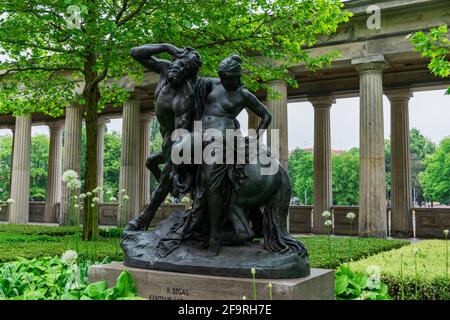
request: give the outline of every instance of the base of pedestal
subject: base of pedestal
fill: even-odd
[[[151,300],[241,300],[245,295],[250,301],[253,297],[252,279],[191,274],[132,268],[124,266],[122,262],[102,265],[97,265],[89,268],[89,282],[94,282],[106,279],[110,287],[114,285],[117,278],[123,270],[128,270],[135,281],[139,296]],[[257,300],[265,300],[269,299],[268,283],[272,283],[272,296],[274,300],[334,300],[334,270],[318,269],[311,269],[311,274],[307,277],[295,279],[256,279]]]

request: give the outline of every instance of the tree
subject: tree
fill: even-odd
[[[312,205],[313,201],[314,183],[314,172],[313,153],[299,149],[296,149],[290,153],[288,161],[288,171],[292,187],[293,194],[300,199],[300,203],[304,202],[304,205]]]
[[[424,198],[430,201],[437,201],[444,204],[450,204],[450,136],[441,142],[435,153],[425,159],[425,171],[419,175],[419,179],[422,184],[424,192]]]
[[[450,41],[448,37],[448,26],[444,25],[436,28],[432,28],[429,33],[417,32],[413,35],[410,35],[409,38],[415,50],[421,53],[423,57],[431,59],[428,67],[434,75],[444,78],[450,77],[450,61],[448,58],[450,54]],[[446,93],[450,95],[450,87]]]
[[[114,131],[110,132],[107,131],[105,134],[105,142],[104,165],[104,191],[110,190],[112,195],[116,197],[119,191],[120,162],[121,148],[121,136],[118,132]],[[105,198],[105,201],[109,201],[109,198]]]
[[[31,145],[31,152],[30,175],[30,200],[35,201],[45,201],[46,197],[47,180],[48,168],[49,144],[49,136],[45,134],[37,134],[32,136]]]
[[[9,188],[11,169],[12,147],[12,135],[6,135],[1,137],[0,138],[0,201],[5,201],[9,198],[9,194],[10,186]]]
[[[336,154],[332,155],[333,199],[333,205],[359,205],[359,148],[354,148],[341,154]]]
[[[416,202],[421,206],[422,202],[424,201],[423,192],[423,188],[419,178],[420,173],[425,170],[425,166],[424,162],[427,157],[435,152],[436,148],[435,144],[428,138],[423,135],[418,129],[414,128],[410,132],[410,143],[411,185]]]
[[[3,0],[0,4],[0,44],[12,63],[4,67],[0,92],[0,112],[12,112],[16,115],[39,111],[53,115],[61,114],[65,106],[74,103],[85,105],[86,135],[86,147],[85,190],[93,190],[97,184],[97,123],[98,114],[106,104],[120,105],[128,94],[113,83],[125,74],[141,77],[142,71],[129,57],[130,48],[145,43],[170,42],[179,46],[187,44],[198,49],[203,57],[203,73],[214,75],[218,61],[231,53],[243,54],[247,72],[243,82],[251,89],[267,88],[266,82],[275,79],[286,80],[292,86],[297,85],[286,70],[290,65],[301,62],[311,68],[321,67],[335,57],[336,53],[311,58],[305,50],[316,42],[318,35],[334,33],[339,24],[348,21],[349,13],[341,11],[342,3],[338,0],[251,0],[237,1],[215,0],[208,1],[198,0],[69,0],[65,1],[43,0]],[[83,232],[83,239],[94,239],[98,237],[97,210],[86,204],[91,200],[86,198]],[[83,83],[81,96],[77,96],[75,88]],[[75,16],[75,22],[70,16],[77,12]]]

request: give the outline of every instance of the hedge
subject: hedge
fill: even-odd
[[[378,265],[381,270],[381,279],[388,285],[390,295],[396,300],[407,299],[432,300],[449,299],[449,282],[446,276],[446,242],[442,240],[425,240],[409,246],[394,250],[378,254],[373,256],[350,264],[351,271],[356,271],[365,272],[368,266],[373,265]],[[417,259],[417,277],[416,274],[415,259]],[[417,294],[416,291],[416,283],[417,285]]]
[[[28,225],[15,225],[3,224],[0,228],[0,262],[16,260],[18,256],[30,259],[36,257],[61,255],[65,250],[78,248],[80,255],[101,261],[106,257],[120,261],[123,257],[119,242],[119,237],[122,229],[114,228],[100,230],[100,241],[88,242],[81,241],[81,228],[71,227],[38,226]],[[307,246],[311,266],[317,268],[335,268],[349,259],[355,260],[384,251],[400,247],[409,243],[405,241],[366,238],[352,238],[352,252],[348,251],[349,238],[332,238],[333,259],[330,264],[328,257],[328,238],[324,236],[298,237]]]

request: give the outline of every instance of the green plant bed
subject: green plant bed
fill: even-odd
[[[37,235],[60,236],[73,235],[82,232],[82,228],[73,226],[62,226],[64,227],[56,226],[46,226],[32,225],[16,224],[12,224],[2,223],[0,226],[0,236],[2,232],[12,233],[16,233],[26,235]]]
[[[409,244],[409,241],[399,240],[390,240],[375,238],[357,238],[355,237],[351,239],[351,249],[349,249],[349,238],[339,237],[332,237],[331,242],[332,254],[330,262],[329,255],[329,240],[327,236],[314,236],[310,237],[302,237],[296,238],[305,244],[308,249],[311,267],[318,268],[336,269],[340,265],[345,262],[358,260],[378,253],[402,247]]]
[[[78,251],[80,257],[95,260],[101,260],[109,256],[112,260],[119,261],[123,260],[123,254],[117,239],[102,239],[98,241],[82,241],[75,236],[69,236],[67,237],[58,237],[59,241],[12,242],[0,243],[0,262],[4,262],[17,260],[20,257],[30,259],[38,257],[61,255],[65,251],[70,249]]]
[[[377,265],[381,268],[381,280],[388,285],[390,295],[395,299],[403,299],[407,300],[414,299],[426,300],[445,299],[449,299],[449,282],[446,277],[446,250],[445,241],[441,240],[428,240],[390,251],[381,253],[365,259],[351,263],[350,267],[352,271],[365,272],[368,266]]]

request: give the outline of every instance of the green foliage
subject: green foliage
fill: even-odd
[[[31,145],[31,149],[30,184],[30,201],[44,201],[46,198],[47,178],[48,168],[49,146],[49,136],[45,134],[37,134],[32,137]]]
[[[450,60],[447,58],[450,54],[450,41],[448,37],[448,27],[444,25],[436,28],[432,28],[428,33],[421,32],[417,32],[413,35],[410,35],[409,38],[415,50],[421,53],[423,57],[431,59],[428,67],[434,75],[444,78],[450,77]],[[447,93],[450,94],[450,87]]]
[[[296,149],[290,153],[288,163],[288,170],[290,179],[292,186],[293,194],[299,198],[301,203],[305,205],[311,205],[313,201],[314,181],[314,174],[313,153],[305,151],[300,149]],[[306,204],[305,201],[305,193],[306,195]]]
[[[401,240],[388,240],[376,238],[352,238],[352,249],[349,253],[348,246],[348,238],[332,237],[331,241],[332,255],[331,264],[328,255],[328,236],[314,236],[312,237],[299,237],[298,239],[304,243],[308,249],[311,267],[320,268],[334,269],[343,263],[349,261],[354,261],[360,259],[385,251],[401,247],[409,244],[409,242]]]
[[[35,258],[30,260],[20,258],[16,261],[0,265],[0,299],[25,300],[109,300],[132,299],[141,299],[135,296],[137,292],[134,281],[130,273],[126,270],[121,273],[117,279],[116,286],[108,289],[106,281],[101,281],[89,284],[87,284],[87,268],[93,263],[88,260],[77,265],[68,264],[56,256],[52,258],[48,257]]]
[[[6,135],[1,137],[0,138],[0,200],[5,200],[9,198],[9,184],[11,169],[12,147],[12,135]]]
[[[375,286],[371,286],[371,283],[367,274],[359,272],[355,273],[350,270],[345,266],[340,266],[335,275],[335,288],[336,300],[389,300],[391,299],[388,293],[388,288],[386,284],[380,283]]]
[[[425,161],[425,171],[418,176],[423,186],[424,194],[425,199],[439,202],[445,204],[450,204],[450,136],[449,138],[443,139],[441,143],[434,154],[428,157]]]
[[[341,154],[333,154],[332,157],[333,195],[333,205],[358,205],[359,201],[359,148],[354,148]]]
[[[117,132],[113,131],[111,132],[106,132],[105,136],[104,163],[104,190],[106,191],[110,190],[112,194],[104,196],[104,201],[109,203],[109,199],[112,195],[117,197],[119,186],[120,165],[121,153],[121,135]]]
[[[450,284],[446,276],[446,264],[445,241],[441,240],[424,240],[413,245],[405,246],[395,250],[383,252],[373,256],[350,264],[351,270],[358,272],[365,272],[368,266],[375,265],[379,266],[381,270],[381,279],[389,288],[389,294],[395,299],[412,299],[416,299],[415,289],[416,285],[415,259],[414,248],[420,249],[421,254],[417,256],[418,282],[418,293],[417,298],[420,300],[426,300],[447,299],[449,295]]]
[[[410,132],[411,169],[411,186],[415,191],[416,201],[421,205],[425,201],[424,197],[423,186],[420,180],[420,173],[425,171],[425,161],[427,157],[433,154],[436,150],[436,146],[430,139],[426,137],[416,128],[412,128]]]

